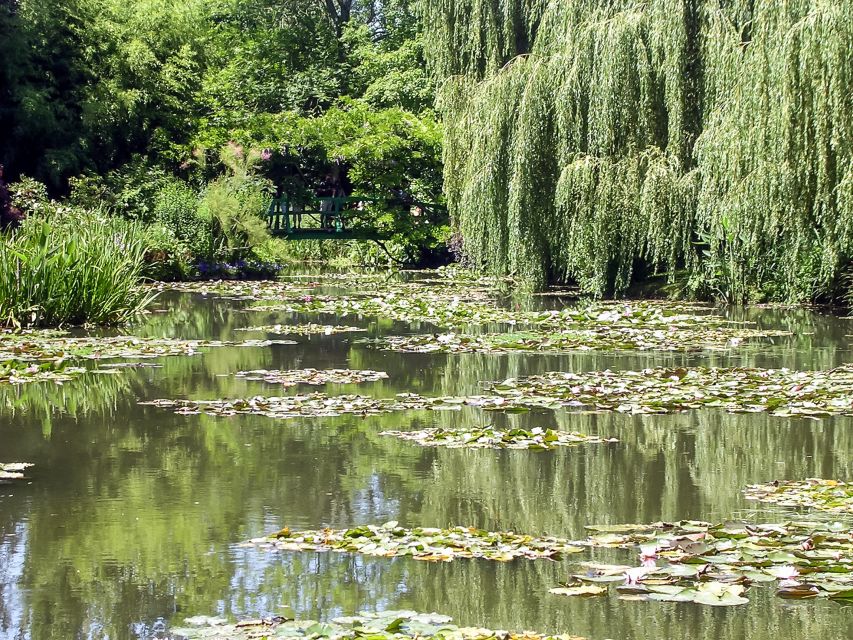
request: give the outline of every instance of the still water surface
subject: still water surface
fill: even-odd
[[[547,594],[571,569],[571,561],[497,563],[470,561],[437,564],[328,554],[271,554],[239,546],[241,541],[282,528],[340,527],[397,520],[404,526],[472,526],[583,538],[585,524],[741,517],[768,522],[785,520],[791,513],[743,501],[739,491],[747,484],[781,478],[853,478],[853,420],[840,418],[818,421],[700,411],[675,416],[551,413],[506,416],[467,411],[277,421],[262,417],[179,416],[136,401],[157,398],[210,398],[278,394],[278,388],[226,376],[247,369],[347,368],[385,370],[391,379],[366,385],[330,386],[326,392],[391,396],[402,391],[437,395],[477,393],[480,381],[559,370],[633,369],[656,365],[701,364],[828,368],[850,360],[851,320],[797,311],[748,311],[750,319],[794,331],[793,337],[727,354],[613,354],[594,352],[561,355],[427,355],[380,352],[355,343],[363,334],[297,337],[298,345],[214,349],[198,356],[161,359],[162,368],[126,370],[114,376],[92,375],[64,385],[0,386],[0,459],[35,462],[31,483],[0,486],[0,638],[9,640],[166,638],[169,627],[192,615],[224,615],[238,618],[277,615],[326,619],[367,609],[410,609],[450,614],[458,624],[576,634],[596,639],[652,639],[847,640],[853,636],[853,608],[823,601],[793,602],[777,599],[770,588],[753,588],[748,606],[716,609],[690,604],[627,602],[615,598],[571,599]],[[488,421],[568,429],[616,437],[620,443],[546,452],[429,449],[378,434],[383,430]],[[133,329],[138,335],[231,340],[265,336],[234,331],[243,326],[318,320],[314,318],[242,311],[246,303],[186,294],[165,294],[157,305],[163,309]],[[354,321],[375,336],[419,329],[380,319]],[[617,559],[594,551],[592,558]]]

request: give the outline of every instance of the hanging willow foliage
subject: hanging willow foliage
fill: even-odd
[[[853,0],[423,0],[433,69],[445,78],[441,101],[446,123],[446,187],[450,209],[471,260],[497,273],[515,273],[540,286],[550,279],[572,279],[593,293],[622,292],[631,283],[637,264],[675,277],[681,271],[692,290],[712,291],[737,302],[757,294],[783,300],[803,300],[828,292],[853,257],[853,148]]]

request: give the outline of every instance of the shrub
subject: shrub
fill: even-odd
[[[211,222],[199,213],[199,198],[196,192],[184,182],[174,180],[165,184],[157,194],[154,206],[154,220],[170,231],[176,241],[184,245],[185,249],[197,259],[212,258],[214,250],[213,228]]]

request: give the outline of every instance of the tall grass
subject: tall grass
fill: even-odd
[[[19,327],[52,327],[70,324],[118,324],[126,321],[142,310],[151,297],[138,286],[143,268],[144,246],[140,230],[125,221],[105,219],[85,214],[80,216],[50,221],[31,219],[13,233],[0,239],[0,325]]]

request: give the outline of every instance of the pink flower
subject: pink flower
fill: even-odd
[[[646,566],[631,568],[625,572],[625,585],[637,585],[644,576],[652,572],[654,568]]]

